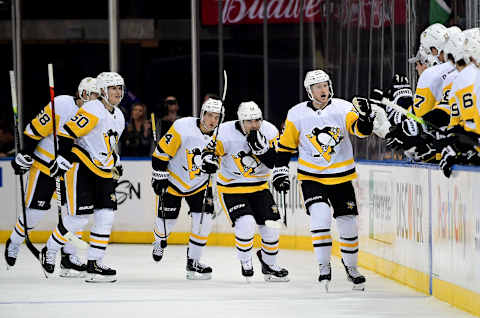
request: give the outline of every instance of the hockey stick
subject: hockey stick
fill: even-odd
[[[168,243],[167,242],[166,217],[165,219],[164,204],[163,198],[165,191],[163,188],[161,195],[159,196],[161,212],[161,217],[163,221],[164,232],[165,240],[161,240],[160,244],[162,248],[166,248]],[[157,132],[156,127],[155,114],[151,113],[152,128],[152,132],[155,146],[156,148],[157,142]]]
[[[57,197],[56,201],[58,217],[58,222],[59,230],[64,237],[71,243],[76,247],[80,249],[84,249],[88,248],[88,244],[66,229],[63,223],[62,216],[62,200],[61,185],[60,176],[55,177],[56,185],[56,193]],[[54,155],[55,161],[58,156],[58,144],[56,126],[56,118],[54,98],[54,89],[53,68],[53,64],[48,64],[48,71],[50,94],[50,100],[52,112],[53,137],[54,145]]]
[[[10,79],[12,106],[14,117],[15,141],[15,154],[18,154],[20,151],[20,136],[18,124],[17,96],[16,93],[16,83],[14,71],[9,71]],[[23,221],[26,246],[37,259],[40,260],[40,252],[33,244],[30,240],[28,233],[28,224],[26,214],[25,196],[23,176],[19,174],[20,186],[21,190],[22,210]]]
[[[281,196],[281,201],[283,213],[283,227],[287,228],[287,217],[286,198],[286,191],[284,191],[280,192]],[[268,227],[275,229],[281,229],[282,227],[282,222],[271,220],[265,220],[265,225]]]
[[[208,178],[207,187],[206,187],[202,204],[202,208],[200,222],[200,232],[202,231],[204,214],[206,210],[207,205],[210,200],[213,205],[213,197],[212,188],[209,186],[211,182],[211,178],[212,174],[208,174]],[[215,152],[220,123],[222,122],[224,114],[222,112],[219,119],[218,124],[214,133],[213,139],[213,151]],[[223,73],[224,77],[224,84],[222,96],[222,108],[225,100],[228,83],[228,80],[226,71],[224,69]],[[214,214],[215,217],[215,213]]]
[[[408,111],[402,107],[394,103],[388,99],[384,97],[381,101],[382,104],[388,106],[404,115],[409,118],[421,124],[429,127],[441,134],[446,136],[448,133],[437,126],[429,122],[424,120],[423,118],[419,117]],[[458,141],[462,143],[467,144],[471,146],[476,147],[480,146],[479,142],[473,138],[464,134],[456,133],[454,134],[459,138]]]

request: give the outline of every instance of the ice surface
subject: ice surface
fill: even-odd
[[[248,284],[241,274],[240,266],[233,247],[207,247],[201,261],[213,267],[213,279],[209,281],[189,281],[185,280],[186,246],[169,245],[161,262],[156,264],[151,257],[152,245],[113,244],[108,247],[105,263],[118,271],[117,283],[89,284],[80,279],[56,277],[45,279],[40,265],[23,245],[16,266],[7,271],[3,257],[4,245],[0,245],[2,256],[0,263],[0,317],[63,317],[67,318],[90,317],[213,317],[241,317],[245,318],[262,317],[280,318],[285,317],[351,317],[360,318],[393,317],[410,318],[473,317],[468,314],[436,299],[418,292],[363,269],[360,271],[367,277],[366,292],[352,291],[339,259],[333,258],[333,278],[328,295],[321,289],[317,281],[318,270],[313,253],[304,251],[280,250],[279,264],[290,271],[290,283],[264,283],[260,265],[253,252],[255,275]]]

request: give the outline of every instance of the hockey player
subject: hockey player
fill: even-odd
[[[167,240],[178,218],[181,205],[182,197],[188,203],[192,220],[192,226],[187,253],[186,278],[193,280],[204,280],[211,279],[212,268],[199,262],[212,227],[213,203],[209,201],[204,209],[203,203],[209,180],[209,174],[215,173],[219,164],[217,160],[211,156],[202,156],[202,150],[212,139],[213,132],[220,122],[224,115],[224,109],[221,100],[210,98],[202,104],[200,118],[188,117],[176,120],[167,132],[159,141],[152,156],[152,186],[156,195],[156,204],[157,216],[154,228],[154,238],[152,257],[157,262],[162,259],[164,252],[162,241]]]
[[[277,221],[280,217],[279,212],[268,186],[268,180],[275,161],[275,143],[279,133],[277,128],[269,122],[262,119],[262,113],[258,105],[252,101],[241,103],[238,109],[238,120],[226,122],[220,126],[216,147],[216,153],[221,159],[221,168],[217,176],[217,188],[221,204],[234,229],[237,254],[241,264],[242,275],[248,279],[254,275],[251,252],[253,245],[254,236],[257,224],[261,237],[261,248],[256,254],[262,266],[262,272],[266,281],[288,281],[288,271],[277,265],[277,256],[279,248],[279,230],[265,225],[266,220]]]
[[[453,164],[457,163],[466,164],[479,164],[479,139],[480,131],[479,127],[480,121],[477,99],[478,89],[480,85],[478,81],[480,74],[479,68],[480,54],[480,29],[471,29],[464,31],[465,39],[463,50],[460,46],[456,53],[457,57],[457,61],[456,65],[458,74],[453,83],[449,96],[449,102],[451,109],[451,113],[447,139],[448,145],[443,148],[440,166],[446,178],[450,176]]]
[[[310,101],[299,103],[288,111],[284,133],[280,137],[276,162],[272,177],[272,183],[277,191],[287,191],[290,187],[288,163],[293,152],[298,151],[298,161],[297,178],[300,182],[306,211],[310,218],[310,228],[312,235],[314,249],[319,265],[320,274],[318,280],[327,290],[331,279],[331,268],[330,261],[332,244],[331,227],[331,209],[333,208],[333,216],[336,220],[340,237],[340,249],[348,280],[352,281],[355,289],[362,289],[366,279],[357,269],[357,260],[359,247],[357,217],[358,213],[354,189],[351,181],[357,177],[349,133],[364,139],[372,133],[374,119],[371,107],[367,99],[355,97],[352,103],[333,97],[333,88],[329,75],[322,70],[314,70],[306,74],[304,85]]]
[[[440,127],[448,116],[441,107],[434,108],[441,102],[444,97],[443,89],[445,80],[451,73],[455,72],[455,64],[450,60],[446,60],[447,55],[444,51],[445,46],[448,41],[462,33],[458,27],[454,26],[447,29],[443,25],[437,24],[433,24],[423,31],[420,38],[421,46],[428,49],[431,54],[439,57],[440,64],[428,68],[420,75],[415,94],[414,104],[408,110],[418,117],[422,117]],[[402,120],[394,127],[386,137],[386,143],[387,147],[398,150],[405,150],[410,149],[409,153],[414,159],[426,161],[434,159],[435,151],[428,144],[432,139],[435,134],[429,127],[423,127],[411,119],[401,116]],[[422,140],[421,135],[425,136],[427,140]],[[417,148],[411,149],[416,146]]]
[[[117,106],[123,98],[124,86],[124,80],[120,75],[114,72],[103,72],[97,76],[97,87],[100,94],[99,99],[85,103],[68,122],[59,129],[59,148],[53,175],[64,175],[66,191],[67,213],[64,214],[63,221],[65,228],[72,233],[87,225],[89,215],[94,215],[94,221],[90,234],[90,244],[87,254],[87,282],[116,282],[116,271],[104,265],[102,261],[109,239],[114,218],[114,211],[117,207],[115,192],[116,183],[113,178],[113,173],[121,175],[120,157],[114,152],[125,125],[124,116]],[[41,260],[44,271],[49,274],[54,273],[55,261],[57,252],[67,241],[57,226],[41,252]]]
[[[26,195],[25,199],[27,222],[30,230],[34,228],[50,208],[50,201],[55,190],[55,179],[50,177],[52,167],[54,163],[54,147],[51,103],[49,103],[27,126],[24,132],[24,147],[11,163],[16,174],[22,174],[29,172],[26,187]],[[54,97],[57,127],[63,126],[77,111],[87,101],[96,99],[98,95],[95,78],[87,77],[80,82],[78,89],[78,97],[63,95]],[[67,243],[61,250],[61,271],[60,276],[65,277],[84,275],[87,265],[76,256],[76,249],[71,243]],[[23,217],[20,215],[10,237],[7,241],[4,255],[8,266],[14,266],[16,261],[20,246],[25,239]],[[76,233],[81,236],[81,231]]]

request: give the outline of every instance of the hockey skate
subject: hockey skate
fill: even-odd
[[[266,282],[287,282],[289,281],[288,274],[288,270],[283,268],[281,268],[277,265],[270,265],[266,264],[262,258],[261,250],[258,250],[256,254],[262,266],[262,273],[264,274],[264,278]]]
[[[346,266],[342,258],[342,264],[344,265],[347,276],[347,279],[353,283],[353,290],[357,290],[364,291],[365,287],[366,278],[362,275],[361,275],[356,266]]]
[[[319,275],[318,280],[323,287],[324,287],[326,292],[330,291],[329,290],[329,285],[331,281],[331,264],[329,263],[324,265],[323,264],[319,264],[319,270],[320,274]]]
[[[159,262],[162,258],[164,253],[164,248],[160,245],[162,245],[161,242],[163,241],[159,241],[155,240],[153,243],[153,248],[152,255],[153,259],[155,262]]]
[[[101,261],[95,260],[88,260],[87,264],[87,268],[86,270],[87,274],[85,282],[96,283],[112,282],[116,282],[116,270],[112,269],[101,263]]]
[[[54,274],[56,259],[57,251],[48,250],[46,246],[41,250],[40,257],[40,261],[46,278],[48,278],[50,274]]]
[[[208,280],[212,278],[212,268],[208,266],[201,263],[197,260],[192,259],[187,256],[186,273],[186,279],[193,280]]]
[[[254,273],[253,267],[252,260],[250,257],[249,259],[245,261],[241,261],[241,268],[242,276],[246,278],[246,280],[249,284],[250,281],[250,278],[253,277]]]
[[[18,253],[19,253],[20,245],[14,244],[11,242],[10,237],[6,242],[4,255],[7,266],[7,270],[15,265]]]
[[[79,258],[74,255],[68,254],[64,252],[64,248],[62,246],[61,253],[61,259],[60,268],[61,270],[59,276],[66,278],[75,278],[79,277],[81,278],[85,277],[86,269],[86,264],[82,262]]]

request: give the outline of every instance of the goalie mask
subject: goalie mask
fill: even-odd
[[[105,101],[112,106],[116,106],[111,103],[109,99],[108,92],[109,87],[117,86],[122,85],[122,91],[120,101],[123,99],[125,86],[123,77],[115,72],[102,72],[96,77],[97,83],[97,88],[100,95]]]
[[[426,28],[421,34],[420,38],[420,42],[422,46],[426,49],[429,54],[435,55],[431,50],[432,47],[437,50],[437,55],[439,55],[443,48],[445,42],[447,38],[447,29],[443,24],[435,23]]]
[[[245,128],[244,121],[247,120],[258,120],[262,121],[263,119],[262,112],[258,105],[254,102],[253,101],[250,101],[246,102],[242,102],[239,106],[237,113],[238,119],[242,130],[245,134],[248,133]]]
[[[313,70],[315,71],[310,71],[306,74],[304,82],[304,86],[307,92],[307,94],[310,100],[314,101],[315,100],[312,93],[311,86],[315,84],[324,82],[328,82],[329,90],[329,94],[328,101],[330,101],[334,94],[333,92],[333,88],[332,83],[328,74],[322,70]]]
[[[78,94],[80,99],[84,102],[90,101],[90,97],[91,93],[94,93],[99,94],[99,91],[97,87],[97,81],[95,78],[89,77],[85,77],[87,78],[82,79],[78,87]],[[86,95],[86,100],[83,96],[84,91]]]
[[[209,98],[202,105],[201,111],[200,114],[200,122],[203,128],[207,131],[211,131],[211,130],[205,123],[204,115],[208,112],[220,114],[220,118],[217,125],[216,126],[220,125],[224,118],[224,107],[222,101],[217,99]]]

